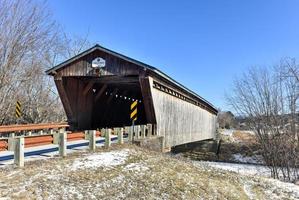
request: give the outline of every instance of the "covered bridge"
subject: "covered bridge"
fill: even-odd
[[[211,104],[203,98],[191,91],[156,68],[98,45],[96,45],[91,48],[72,58],[46,71],[47,74],[53,76],[62,102],[67,116],[69,125],[72,130],[87,130],[100,128],[130,126],[132,123],[130,119],[130,106],[133,101],[138,100],[138,111],[136,124],[154,124],[156,134],[159,136],[164,136],[165,147],[169,147],[202,140],[215,138],[215,134],[217,109]]]

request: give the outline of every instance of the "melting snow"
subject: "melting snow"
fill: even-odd
[[[198,162],[208,166],[221,169],[224,170],[236,172],[241,174],[250,175],[257,175],[261,176],[270,177],[271,175],[270,169],[268,167],[264,166],[247,164],[238,164],[232,163],[216,162],[200,161]]]
[[[124,170],[135,171],[139,172],[148,170],[149,168],[143,164],[141,163],[132,163],[128,165],[124,168]]]
[[[71,171],[82,169],[104,167],[110,167],[119,165],[124,164],[128,156],[129,150],[127,149],[124,150],[118,151],[105,152],[91,155],[90,155],[86,157],[77,159],[74,162],[70,167]]]
[[[233,154],[233,160],[238,162],[245,163],[257,164],[261,164],[263,163],[262,160],[263,160],[262,157],[257,155],[258,156],[243,156],[242,154],[238,153],[237,154]]]
[[[221,129],[221,134],[229,136],[233,136],[232,135],[234,131],[233,129],[223,129],[222,131]]]

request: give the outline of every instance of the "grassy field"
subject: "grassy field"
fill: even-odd
[[[0,196],[4,199],[272,199],[299,199],[299,187],[294,185],[270,179],[251,176],[247,176],[231,172],[221,170],[199,163],[195,163],[185,158],[148,151],[131,145],[125,145],[123,146],[115,146],[108,151],[104,149],[99,149],[94,153],[90,153],[86,151],[80,151],[69,155],[64,159],[55,157],[53,158],[26,162],[26,167],[22,169],[18,169],[10,167],[4,167],[0,168]]]

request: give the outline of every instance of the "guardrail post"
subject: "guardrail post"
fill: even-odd
[[[128,126],[124,126],[124,135],[126,132],[127,136],[127,140],[129,136],[130,127]]]
[[[105,134],[105,147],[108,148],[111,146],[111,129],[106,129]]]
[[[137,125],[135,129],[135,135],[136,139],[139,139],[140,137],[140,125]]]
[[[15,142],[14,157],[14,164],[15,164],[19,167],[24,167],[24,147],[25,143],[24,141],[24,137],[20,137],[22,138],[14,138]]]
[[[57,131],[53,131],[53,144],[59,144],[59,132]],[[59,130],[63,130],[65,129],[61,129]]]
[[[89,140],[89,131],[87,129],[85,132],[84,130],[84,135],[85,135],[84,139],[87,140]]]
[[[106,130],[107,129],[103,128],[99,131],[101,132],[101,137],[105,137]]]
[[[147,124],[147,136],[152,136],[153,134],[152,128],[152,124]]]
[[[33,135],[32,134],[32,131],[28,131],[27,134],[29,136]]]
[[[90,151],[95,151],[96,149],[96,130],[90,130],[88,131],[89,135],[88,133],[89,137],[89,147]]]
[[[132,125],[129,129],[128,134],[128,140],[129,142],[133,142],[134,132],[133,127]]]
[[[10,133],[9,137],[15,138],[13,137],[15,137],[15,133],[13,132],[11,133]]]
[[[61,157],[65,157],[66,155],[67,138],[67,135],[64,129],[60,129],[59,132],[59,154]]]
[[[141,128],[141,138],[145,138],[146,132],[146,125],[142,125],[140,126]]]
[[[14,151],[15,149],[16,142],[15,138],[10,138],[12,137],[8,138],[8,151]]]
[[[118,132],[118,144],[123,144],[124,143],[123,136],[124,128],[117,128]]]

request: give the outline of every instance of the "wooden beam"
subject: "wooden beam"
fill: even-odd
[[[133,84],[134,83],[138,83],[138,77],[136,76],[118,76],[112,75],[114,76],[106,76],[95,78],[92,79],[92,82],[97,83],[103,83],[107,84],[114,83],[129,83]],[[86,79],[84,80],[91,81],[87,79]]]
[[[94,83],[94,82],[90,81],[91,82],[87,82],[89,83],[84,87],[83,91],[83,95],[86,96],[86,95],[92,87]]]
[[[154,108],[151,91],[151,86],[150,82],[149,77],[145,77],[144,75],[141,75],[139,79],[141,90],[143,101],[145,112],[148,124],[149,123],[156,123],[155,111]]]
[[[68,100],[68,96],[65,90],[64,84],[63,83],[63,79],[56,79],[54,80],[60,97],[64,107],[66,114],[69,120],[70,118],[71,122],[74,116],[73,115],[73,114],[69,99]]]
[[[101,87],[100,91],[96,94],[94,101],[97,101],[105,91],[107,87],[107,84],[105,84]]]

